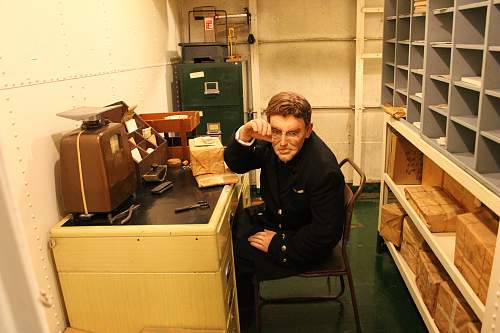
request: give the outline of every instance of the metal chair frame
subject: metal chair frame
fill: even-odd
[[[360,180],[360,184],[354,194],[346,184],[345,191],[345,220],[341,242],[332,250],[331,262],[321,263],[296,276],[307,278],[316,277],[327,277],[328,295],[316,296],[283,297],[277,298],[265,298],[260,295],[260,282],[254,279],[256,324],[259,333],[261,328],[260,312],[263,306],[267,304],[300,303],[331,301],[338,301],[338,298],[343,295],[345,290],[344,275],[347,275],[357,330],[361,333],[361,328],[351,269],[347,253],[347,245],[349,240],[353,211],[355,203],[362,191],[366,182],[366,177],[363,171],[350,159],[346,158],[339,163],[340,167],[344,166],[347,162],[358,173]],[[332,295],[330,277],[339,276],[340,284],[340,290],[336,295]],[[332,258],[341,259],[341,263],[333,262]]]

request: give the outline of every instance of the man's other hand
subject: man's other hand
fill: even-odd
[[[266,120],[262,119],[253,119],[245,124],[240,130],[239,139],[246,142],[250,142],[254,138],[258,140],[262,140],[270,142],[272,141],[271,134],[271,126]]]
[[[260,232],[258,232],[255,234],[249,237],[248,240],[252,246],[266,253],[268,252],[269,245],[276,232],[270,230],[264,229],[264,231]]]

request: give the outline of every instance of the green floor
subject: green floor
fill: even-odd
[[[353,226],[350,243],[349,254],[354,281],[363,332],[427,332],[426,328],[392,259],[388,253],[376,254],[378,207],[378,200],[363,200],[358,203],[354,211]],[[277,305],[266,305],[262,311],[262,333],[299,332],[309,333],[324,332],[355,332],[356,328],[348,288],[341,298],[341,302],[331,302],[303,304]],[[298,278],[291,278],[284,280],[266,282],[262,289],[263,295],[296,295],[305,290],[320,293],[326,290],[326,283],[324,279],[305,280]],[[243,333],[256,332],[255,327],[242,329]]]

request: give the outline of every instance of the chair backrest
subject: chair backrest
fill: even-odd
[[[360,183],[354,194],[351,190],[348,185],[345,185],[344,195],[345,205],[345,220],[342,239],[342,246],[344,250],[349,239],[351,227],[352,216],[355,203],[359,196],[362,192],[364,188],[366,181],[366,177],[363,171],[349,158],[345,158],[338,164],[342,168],[346,163],[350,164],[353,169],[358,175],[360,179]]]

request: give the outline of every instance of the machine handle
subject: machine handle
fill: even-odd
[[[217,81],[212,81],[210,82],[204,82],[204,94],[207,95],[216,95],[220,94],[219,87],[219,85]]]

